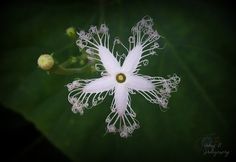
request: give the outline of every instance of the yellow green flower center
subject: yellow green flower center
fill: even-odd
[[[118,83],[122,83],[125,82],[126,78],[126,76],[122,73],[118,73],[116,76],[116,80]]]

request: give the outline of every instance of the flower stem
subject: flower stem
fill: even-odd
[[[87,64],[80,68],[66,68],[65,65],[68,65],[68,62],[65,62],[60,65],[59,65],[53,69],[52,70],[51,72],[56,74],[63,75],[69,75],[83,73],[92,68],[90,67],[92,66],[96,63],[93,61],[89,61]]]

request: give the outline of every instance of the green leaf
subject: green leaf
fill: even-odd
[[[229,145],[232,138],[231,131],[234,117],[231,113],[235,104],[231,101],[233,93],[232,88],[233,63],[230,57],[230,51],[233,46],[230,35],[230,24],[224,20],[224,15],[219,18],[220,13],[213,14],[207,9],[211,6],[203,5],[200,13],[198,7],[181,6],[180,4],[173,4],[161,3],[157,5],[155,2],[145,3],[137,2],[133,4],[120,1],[112,1],[112,3],[96,4],[87,8],[88,3],[61,5],[33,5],[29,10],[15,6],[6,10],[6,17],[9,21],[5,24],[14,34],[4,33],[5,43],[4,53],[1,59],[1,68],[0,101],[7,107],[21,114],[32,123],[57,147],[73,161],[87,161],[94,160],[99,161],[114,160],[118,161],[129,160],[159,160],[194,159],[208,160],[202,153],[200,142],[202,138],[208,134],[214,133],[221,137],[223,145]],[[97,25],[104,22],[108,25],[113,38],[118,35],[126,45],[131,27],[147,14],[151,16],[159,33],[165,37],[164,41],[166,45],[164,49],[158,51],[159,55],[151,57],[149,66],[142,68],[141,73],[153,76],[161,76],[166,77],[175,73],[181,77],[181,82],[178,90],[170,99],[169,110],[165,113],[161,111],[157,105],[152,105],[139,95],[132,95],[132,106],[142,127],[135,131],[132,137],[125,139],[121,139],[118,134],[106,134],[105,127],[105,119],[110,110],[111,96],[100,105],[90,110],[86,110],[83,116],[71,112],[71,106],[68,102],[66,84],[81,76],[64,76],[48,75],[37,67],[37,59],[40,54],[54,52],[59,61],[72,55],[69,50],[62,49],[72,42],[65,34],[66,28],[72,26],[88,29],[90,25]],[[20,19],[15,19],[15,13],[19,14]],[[82,76],[84,78],[91,78],[91,76]]]

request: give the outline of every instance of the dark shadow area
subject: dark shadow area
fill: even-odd
[[[0,140],[1,160],[8,162],[9,161],[17,162],[18,161],[22,161],[26,162],[30,161],[39,162],[46,161],[69,162],[69,159],[66,157],[47,140],[34,126],[34,125],[25,120],[22,116],[12,111],[1,106],[0,109],[0,120],[1,118],[0,127],[0,135],[1,133]]]

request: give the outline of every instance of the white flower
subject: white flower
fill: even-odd
[[[131,107],[131,101],[130,94],[138,93],[152,103],[159,104],[163,109],[167,108],[168,100],[171,92],[175,91],[180,80],[179,76],[175,75],[166,79],[162,77],[154,77],[138,74],[139,69],[142,65],[146,65],[148,63],[147,56],[154,55],[155,51],[154,50],[159,48],[158,40],[161,36],[153,28],[153,22],[151,18],[146,16],[134,26],[131,31],[133,35],[129,37],[129,48],[127,48],[121,43],[119,39],[115,38],[112,49],[109,45],[110,37],[108,31],[108,27],[104,24],[101,25],[99,29],[95,26],[90,27],[89,32],[80,31],[78,34],[79,38],[77,41],[77,45],[81,48],[85,49],[89,55],[90,60],[91,59],[97,60],[96,69],[101,72],[101,78],[86,80],[77,80],[70,83],[67,86],[70,92],[68,96],[68,100],[72,105],[72,112],[83,114],[85,108],[90,108],[100,103],[104,100],[107,95],[114,95],[114,96],[111,106],[111,111],[105,121],[107,124],[107,132],[119,132],[121,137],[129,137],[135,129],[139,128],[139,122],[135,119],[136,114]],[[116,44],[119,44],[127,50],[128,56],[119,56],[116,51],[116,56],[114,56],[114,48]]]

